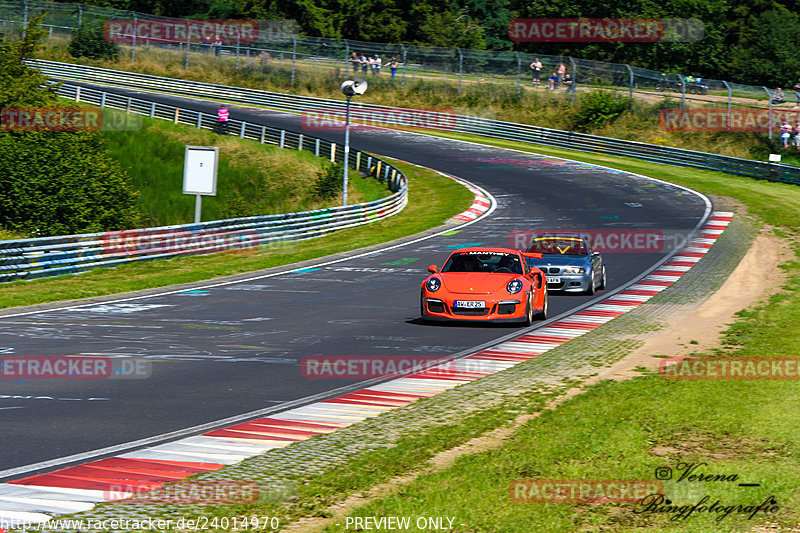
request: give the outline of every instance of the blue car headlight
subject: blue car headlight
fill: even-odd
[[[427,280],[426,284],[427,290],[430,292],[436,292],[441,286],[441,281],[439,278],[433,277]]]
[[[521,291],[523,286],[522,281],[518,279],[514,279],[507,284],[507,291],[511,294],[517,293]]]
[[[564,273],[567,274],[584,274],[586,271],[586,269],[582,267],[570,266],[572,267],[567,267],[564,269]]]

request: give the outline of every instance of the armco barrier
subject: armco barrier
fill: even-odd
[[[800,184],[800,168],[781,164],[775,164],[638,142],[615,139],[521,124],[461,115],[450,115],[429,111],[430,116],[438,118],[428,123],[451,123],[450,131],[480,135],[495,138],[534,143],[586,152],[610,154],[677,166],[711,170],[771,181]],[[125,87],[202,98],[219,99],[234,103],[259,106],[282,111],[299,113],[323,109],[344,111],[344,101],[314,98],[147,75],[32,59],[28,64],[37,68],[49,77]],[[354,120],[369,120],[370,110],[383,111],[390,108],[354,102],[350,111]],[[392,114],[382,113],[383,123],[392,124]],[[399,108],[397,116],[408,116]]]
[[[387,198],[365,203],[296,213],[256,216],[192,224],[66,236],[0,241],[0,282],[5,282],[81,272],[100,267],[118,265],[139,260],[161,259],[187,255],[246,249],[283,242],[309,239],[334,231],[377,221],[397,213],[407,205],[407,180],[400,170],[374,156],[358,151],[350,151],[350,161],[356,169],[367,172],[374,167],[373,174],[382,181],[388,181],[393,194]],[[58,88],[59,95],[98,105],[200,127],[213,128],[217,123],[216,116],[85,88],[64,84]],[[231,130],[241,137],[278,145],[283,148],[309,151],[335,162],[343,159],[343,147],[325,140],[295,132],[231,120]]]

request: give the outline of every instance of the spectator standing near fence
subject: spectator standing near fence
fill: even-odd
[[[566,67],[563,63],[559,63],[556,73],[558,75],[559,79],[559,80],[563,80],[565,76],[566,72]]]
[[[393,80],[395,79],[397,70],[398,68],[398,62],[395,56],[392,56],[389,61],[388,65],[391,71],[391,76]]]
[[[355,74],[357,74],[359,65],[360,63],[359,57],[357,52],[352,52],[348,60],[351,63],[354,75]]]
[[[553,90],[558,86],[559,78],[559,77],[555,71],[553,71],[551,76],[547,79],[548,83],[548,89]]]
[[[780,104],[785,103],[785,99],[783,90],[779,87],[778,87],[774,93],[771,102],[774,104]]]
[[[359,61],[361,65],[362,73],[362,74],[366,75],[369,62],[366,55],[362,54]]]
[[[566,74],[561,82],[565,90],[569,90],[573,87],[574,81],[571,76],[570,74]]]
[[[221,39],[219,35],[216,35],[213,43],[215,54],[215,56],[219,56],[221,51],[221,48],[223,44],[223,40]]]
[[[538,86],[540,82],[540,75],[543,65],[538,57],[529,65],[532,71],[532,84],[534,88]]]
[[[380,54],[376,54],[374,57],[374,61],[375,65],[373,74],[380,75],[382,66],[382,58],[378,55]]]
[[[800,120],[798,120],[794,129],[795,134],[793,139],[793,143],[797,150],[800,151]]]
[[[217,112],[218,118],[218,134],[223,135],[227,135],[229,130],[229,111],[224,104],[220,104],[220,106]]]
[[[792,126],[788,123],[786,119],[782,119],[780,129],[781,135],[781,139],[783,143],[785,149],[789,149],[789,141],[791,134],[793,130]]]

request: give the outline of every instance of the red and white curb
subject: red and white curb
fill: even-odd
[[[484,191],[468,183],[458,180],[463,185],[475,195],[474,201],[471,207],[465,211],[449,219],[448,222],[466,222],[474,220],[488,211],[491,207],[491,201]]]
[[[694,239],[676,256],[631,286],[589,307],[542,328],[455,361],[334,398],[192,437],[116,456],[0,484],[0,528],[9,529],[32,523],[43,523],[54,516],[90,510],[96,503],[125,498],[136,492],[151,490],[198,473],[213,471],[274,449],[336,430],[480,378],[516,365],[583,335],[644,303],[673,284],[706,254],[732,220],[733,213],[715,212]]]

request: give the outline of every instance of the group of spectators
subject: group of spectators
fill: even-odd
[[[546,79],[547,85],[547,89],[552,90],[560,88],[569,89],[574,85],[574,81],[570,74],[566,74],[566,67],[563,63],[559,63],[558,67],[553,71],[551,76]],[[530,65],[532,72],[532,84],[534,88],[538,87],[541,82],[541,72],[544,67],[538,56]]]
[[[373,75],[380,75],[383,64],[382,58],[377,54],[368,57],[366,54],[360,54],[353,51],[348,59],[352,66],[354,75],[360,70],[365,76],[370,68]],[[391,71],[391,78],[395,79],[399,63],[394,55],[387,61],[386,65]]]
[[[219,35],[216,35],[213,41],[207,37],[203,39],[202,44],[204,51],[209,52],[213,48],[215,57],[220,55],[220,54],[223,43],[223,41]]]
[[[781,104],[786,103],[784,92],[780,86],[772,93],[771,104]],[[800,107],[800,77],[794,85],[795,95],[796,101],[795,108]]]
[[[793,127],[786,119],[782,119],[780,129],[781,135],[781,139],[784,149],[788,149],[791,136],[794,132],[794,138],[792,139],[793,145],[800,151],[800,120],[797,121],[796,126]]]

